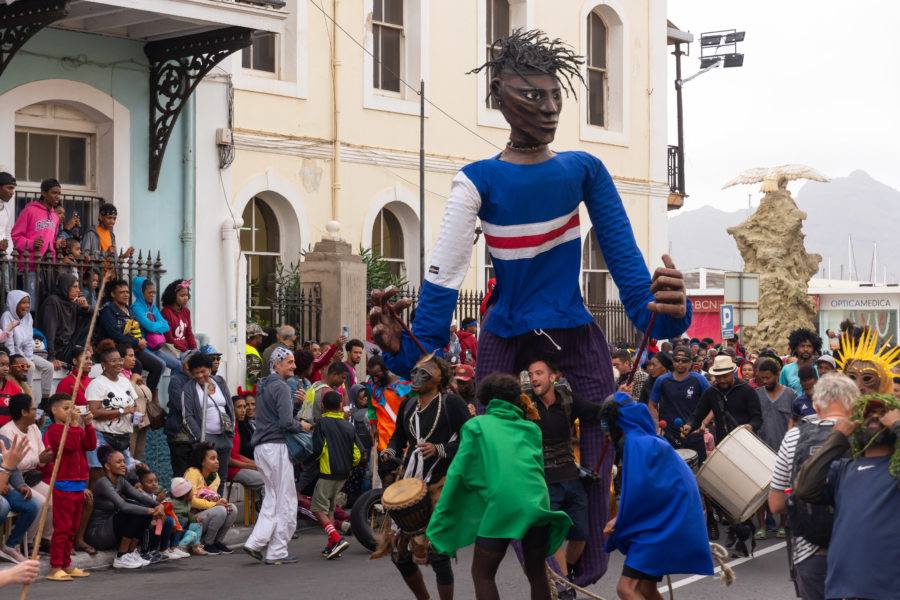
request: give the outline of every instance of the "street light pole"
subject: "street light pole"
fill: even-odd
[[[677,136],[678,170],[677,175],[678,193],[684,196],[685,192],[684,158],[684,138],[683,115],[682,89],[681,60],[681,56],[685,54],[681,48],[681,43],[677,42],[673,53],[676,58],[676,79],[675,83],[677,103]]]

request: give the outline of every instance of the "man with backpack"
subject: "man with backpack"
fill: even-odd
[[[792,574],[800,597],[804,600],[824,600],[828,545],[833,521],[833,510],[827,506],[810,506],[798,498],[791,498],[792,507],[789,511],[786,502],[793,486],[793,481],[803,464],[822,446],[834,427],[836,419],[849,416],[851,407],[860,394],[853,381],[841,375],[834,374],[822,377],[815,386],[813,392],[813,403],[817,414],[803,418],[798,425],[787,432],[780,446],[769,494],[769,506],[773,514],[788,514],[789,535],[791,540],[789,561],[793,565]]]

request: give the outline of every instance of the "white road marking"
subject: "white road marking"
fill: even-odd
[[[740,558],[726,564],[728,567],[733,568],[749,561],[775,551],[782,549],[786,547],[786,542],[780,542],[758,551],[751,557]],[[704,579],[709,576],[699,575],[695,575],[678,581],[672,584],[672,589],[676,589]],[[668,585],[657,588],[661,594],[670,590]],[[715,573],[717,574],[721,572],[721,567],[715,567]]]

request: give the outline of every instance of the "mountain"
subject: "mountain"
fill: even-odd
[[[792,192],[798,207],[809,215],[803,226],[807,251],[820,254],[823,258],[820,268],[827,278],[829,257],[831,262],[831,278],[839,280],[843,264],[844,279],[848,279],[848,236],[852,237],[854,258],[854,278],[869,282],[872,270],[873,250],[877,243],[877,281],[883,281],[886,267],[888,282],[900,281],[900,238],[896,232],[896,223],[900,221],[900,192],[874,179],[864,171],[857,170],[842,178],[835,178],[830,183],[805,182],[796,193]],[[739,270],[742,264],[736,245],[726,228],[741,223],[749,214],[747,209],[729,212],[707,206],[676,214],[669,219],[669,235],[671,254],[681,270],[703,267]]]

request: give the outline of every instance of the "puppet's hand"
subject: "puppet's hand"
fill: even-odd
[[[373,341],[385,352],[395,354],[400,351],[403,331],[399,322],[392,315],[387,306],[391,306],[398,315],[412,304],[410,299],[401,299],[393,303],[389,302],[397,293],[397,286],[390,286],[382,290],[371,290],[371,309],[369,313],[369,321],[372,328]]]
[[[653,275],[650,292],[654,294],[654,301],[647,303],[647,309],[653,312],[669,315],[675,318],[683,318],[687,310],[686,303],[687,299],[683,275],[675,266],[669,255],[663,255],[662,259],[665,266],[656,269]]]

